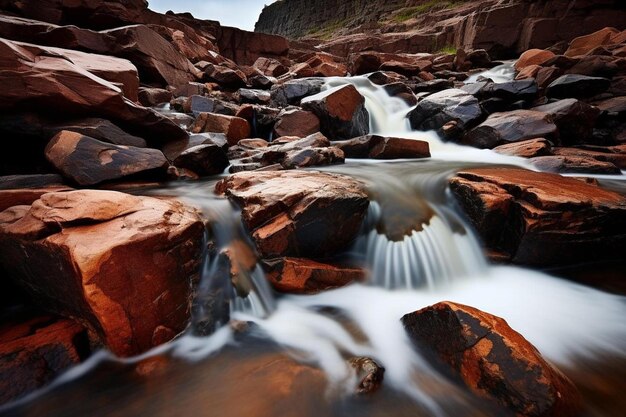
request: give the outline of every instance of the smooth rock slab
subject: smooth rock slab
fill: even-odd
[[[0,265],[12,279],[29,293],[39,307],[74,318],[87,327],[114,353],[121,356],[136,355],[171,339],[185,328],[189,315],[188,307],[191,283],[197,276],[205,226],[197,210],[176,201],[134,196],[112,191],[83,190],[45,194],[30,206],[17,206],[0,214]]]
[[[270,172],[237,173],[217,183],[216,192],[227,196],[242,208],[242,220],[252,237],[262,258],[271,258],[287,256],[292,257],[319,258],[330,255],[335,255],[347,249],[356,237],[366,213],[369,202],[363,186],[360,182],[345,176],[311,171],[278,171]]]
[[[161,176],[170,164],[161,151],[155,149],[113,145],[70,131],[61,131],[51,139],[45,151],[46,159],[65,176],[81,186],[87,186],[139,174]]]
[[[519,416],[563,417],[577,415],[580,405],[580,395],[571,381],[543,359],[535,347],[509,326],[505,320],[474,308],[451,302],[442,302],[403,316],[402,322],[411,340],[440,366],[453,375],[453,379],[461,381],[480,396],[492,399],[509,409]]]
[[[567,74],[558,78],[549,85],[546,90],[546,96],[552,98],[585,98],[594,96],[607,90],[611,84],[610,80],[606,78],[596,77],[574,74]]]

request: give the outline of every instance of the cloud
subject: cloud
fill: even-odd
[[[273,3],[276,0],[149,0],[149,6],[152,10],[163,13],[169,10],[179,13],[182,12],[190,12],[196,17],[202,19],[216,20],[225,26],[233,26],[252,31],[264,5]]]

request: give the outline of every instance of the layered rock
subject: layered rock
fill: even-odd
[[[545,360],[533,345],[508,325],[505,320],[468,306],[450,302],[442,302],[403,316],[402,322],[409,336],[419,349],[427,354],[455,380],[459,380],[479,395],[493,400],[520,416],[576,416],[580,407],[580,395],[571,381]]]
[[[518,169],[485,168],[462,171],[450,180],[451,189],[488,248],[502,254],[515,263],[529,265],[560,265],[605,259],[618,259],[622,256],[619,248],[626,240],[626,199],[621,195],[578,180],[553,174],[527,171]]]
[[[28,291],[37,304],[48,310],[72,317],[87,327],[114,353],[121,356],[135,355],[171,339],[185,328],[189,315],[190,283],[198,272],[204,225],[197,211],[179,202],[145,197],[137,197],[110,191],[85,190],[44,194],[30,206],[17,206],[2,213],[0,224],[0,264],[18,284]]]

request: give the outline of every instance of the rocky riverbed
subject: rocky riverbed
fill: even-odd
[[[4,146],[0,161],[0,371],[0,415],[29,415],[49,406],[49,415],[90,413],[91,407],[64,409],[67,395],[111,391],[117,378],[134,389],[158,381],[145,400],[168,390],[165,374],[187,386],[191,365],[176,363],[197,355],[213,378],[212,404],[226,415],[290,415],[301,397],[311,412],[319,402],[329,415],[339,413],[343,400],[350,404],[345,413],[378,415],[397,401],[399,415],[456,415],[474,410],[479,415],[561,416],[606,415],[619,408],[619,395],[589,384],[579,367],[556,368],[569,360],[545,338],[562,336],[562,345],[577,344],[618,364],[607,380],[624,373],[623,342],[624,247],[626,237],[626,35],[623,27],[607,27],[521,53],[515,61],[498,61],[493,50],[462,48],[446,52],[376,48],[335,55],[306,42],[231,28],[186,14],[155,14],[144,1],[8,1],[0,1],[0,131]],[[554,303],[539,295],[540,308],[579,309],[568,321],[588,319],[589,335],[580,338],[555,316],[546,318],[545,330],[535,332],[540,316],[523,284],[517,296],[529,305],[517,307],[516,292],[502,296],[502,305],[472,296],[503,285],[495,276],[510,274],[513,285],[528,279],[537,292],[554,291]],[[370,305],[391,333],[392,353],[366,312],[350,302],[375,296],[382,301]],[[236,402],[238,378],[246,380],[243,392],[265,384],[274,396],[254,395],[248,407]],[[516,267],[550,270],[615,294],[564,282]],[[125,400],[120,415],[138,415],[149,408],[138,398]],[[442,406],[442,391],[455,391],[454,405]],[[598,398],[609,398],[613,408],[598,412]],[[459,289],[466,280],[478,287],[464,295]],[[527,313],[534,325],[514,319]],[[580,264],[592,272],[575,277]],[[414,304],[401,297],[415,295]]]

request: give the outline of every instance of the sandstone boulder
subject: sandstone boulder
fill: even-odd
[[[529,49],[520,55],[518,59],[515,64],[515,68],[518,72],[525,68],[532,65],[541,65],[556,56],[552,51],[539,49]]]
[[[263,265],[266,272],[266,277],[277,291],[285,293],[300,294],[312,294],[327,290],[344,286],[354,282],[362,281],[365,276],[365,271],[360,268],[338,266],[319,262],[308,259],[286,257],[264,261]]]
[[[303,109],[311,111],[319,118],[320,122],[321,132],[333,140],[344,139],[348,139],[369,133],[369,114],[364,105],[365,99],[353,85],[346,85],[332,88],[312,96],[307,97],[302,100],[302,105]]]
[[[191,129],[193,133],[211,132],[216,133],[221,133],[225,134],[229,144],[234,146],[239,140],[250,137],[251,131],[250,125],[247,120],[237,117],[205,112],[206,113],[200,113]]]
[[[409,336],[419,349],[429,355],[437,365],[453,376],[453,380],[459,380],[480,396],[494,400],[519,416],[575,416],[580,408],[580,395],[572,382],[544,359],[535,347],[509,326],[505,320],[471,307],[451,302],[442,302],[403,316],[402,322]]]
[[[144,106],[149,107],[153,107],[163,103],[169,103],[173,96],[169,90],[162,89],[156,88],[142,87],[139,89],[138,98],[139,102]]]
[[[290,70],[284,66],[280,61],[274,59],[268,58],[260,57],[254,62],[253,66],[260,71],[263,75],[274,77],[278,77],[288,72]]]
[[[251,234],[259,252],[263,258],[273,258],[282,256],[316,258],[332,255],[347,249],[350,244],[356,237],[367,210],[369,201],[361,183],[345,176],[317,172],[287,171],[269,172],[239,173],[219,182],[216,186],[216,191],[220,194],[225,194],[241,207],[243,223]]]
[[[425,158],[430,157],[429,144],[425,141],[410,139],[386,137],[375,135],[368,135],[347,140],[332,143],[342,150],[347,158],[395,159],[404,159]]]
[[[543,138],[537,138],[501,145],[493,148],[493,151],[501,154],[526,158],[532,158],[534,157],[550,155],[552,150],[552,146],[551,142]]]
[[[151,176],[162,177],[169,164],[163,153],[156,149],[121,146],[106,143],[78,133],[69,131],[61,131],[51,139],[45,151],[46,157],[51,164],[68,179],[82,186],[87,186],[131,176]]]
[[[544,172],[565,173],[595,174],[610,175],[621,175],[620,169],[614,164],[610,162],[600,160],[590,157],[575,155],[553,155],[549,156],[543,156],[535,157],[530,160],[534,166]]]
[[[481,148],[491,148],[508,143],[516,142],[539,137],[550,139],[558,137],[558,131],[557,127],[553,122],[550,116],[542,112],[526,110],[516,110],[508,112],[492,114],[481,124],[464,135],[461,141],[461,143]]]
[[[288,136],[292,136],[305,137],[320,131],[320,121],[314,113],[297,109],[287,109],[278,114],[278,120],[274,127],[274,131],[275,137]]]
[[[198,211],[176,201],[134,196],[110,191],[83,190],[45,194],[16,216],[0,221],[0,266],[29,293],[38,305],[48,310],[72,317],[87,327],[114,353],[121,356],[136,355],[171,339],[185,328],[189,315],[190,282],[198,272],[204,225]]]
[[[569,47],[565,53],[565,55],[571,57],[585,55],[597,48],[612,43],[612,38],[620,32],[616,29],[607,27],[593,33],[575,38],[570,43]]]
[[[224,150],[219,146],[215,144],[200,144],[191,147],[181,152],[173,162],[173,165],[179,168],[183,168],[188,169],[201,176],[213,175],[222,173],[229,166],[229,161]]]
[[[575,179],[562,177],[556,174],[532,172],[519,169],[485,168],[462,171],[450,180],[451,189],[489,249],[503,254],[513,262],[526,265],[561,265],[607,259],[618,259],[622,257],[621,249],[626,241],[626,198],[621,195]]]

